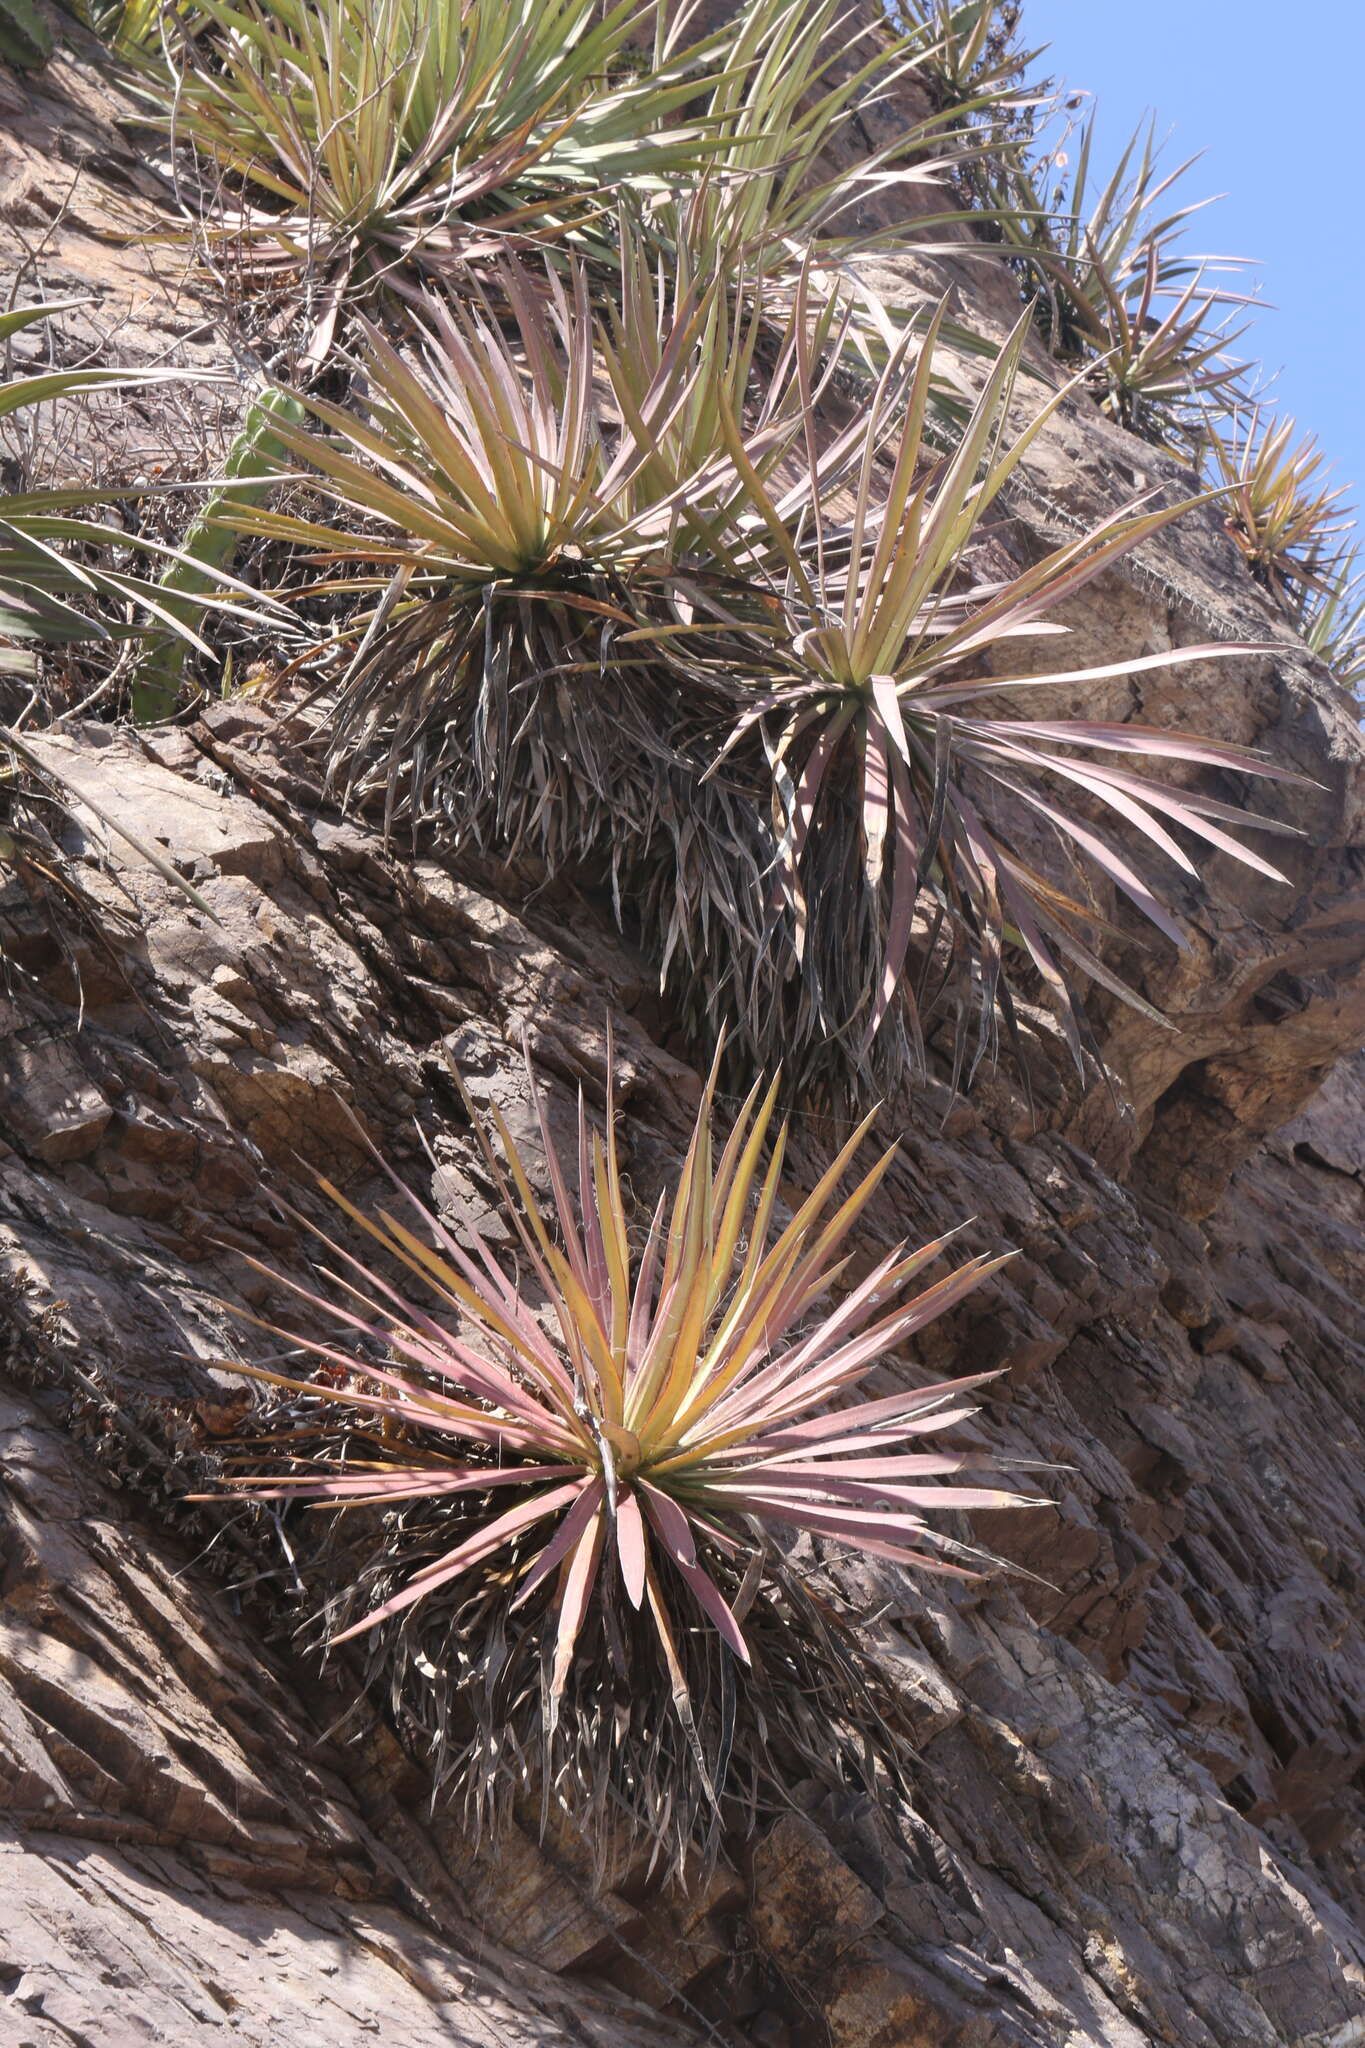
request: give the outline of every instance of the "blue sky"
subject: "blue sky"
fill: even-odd
[[[1179,187],[1190,198],[1227,193],[1190,225],[1187,247],[1258,258],[1263,297],[1276,308],[1260,312],[1238,350],[1279,374],[1268,397],[1317,434],[1335,470],[1334,482],[1353,483],[1352,502],[1365,507],[1365,105],[1365,0],[1146,0],[1135,9],[1117,0],[1023,0],[1021,35],[1025,46],[1052,45],[1034,70],[1095,94],[1100,112],[1093,168],[1107,172],[1139,118],[1154,110],[1158,137],[1170,132],[1163,166],[1205,150]]]

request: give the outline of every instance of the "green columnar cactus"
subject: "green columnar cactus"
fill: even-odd
[[[32,0],[0,0],[0,61],[20,69],[37,69],[51,56],[54,46],[53,33]]]
[[[210,593],[219,586],[216,572],[230,568],[240,536],[220,519],[223,512],[260,499],[269,487],[268,480],[258,492],[248,487],[255,479],[268,479],[289,457],[272,430],[276,420],[298,426],[307,418],[302,404],[291,394],[268,388],[253,402],[226,461],[220,488],[213,493],[187,534],[177,558],[161,579],[160,591],[166,615],[193,631],[202,617]],[[132,714],[139,725],[170,716],[176,706],[182,682],[187,640],[169,633],[153,641],[132,686]]]

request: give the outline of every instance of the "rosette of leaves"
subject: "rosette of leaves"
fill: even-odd
[[[1046,206],[1032,189],[1033,204],[1001,217],[1006,239],[1027,250],[1030,287],[1041,282],[1040,319],[1052,352],[1061,363],[1087,365],[1086,382],[1105,412],[1119,424],[1188,458],[1198,445],[1204,404],[1236,398],[1247,368],[1229,355],[1246,329],[1228,324],[1250,299],[1211,281],[1217,271],[1243,269],[1243,258],[1189,256],[1179,244],[1188,223],[1209,201],[1177,203],[1170,196],[1197,156],[1162,174],[1153,120],[1133,132],[1108,180],[1100,186],[1091,174],[1095,124],[1093,114],[1082,124],[1075,156]],[[1066,163],[1069,151],[1056,151],[1048,163]]]
[[[655,0],[626,0],[602,12],[592,0],[192,0],[169,29],[170,77],[154,65],[143,92],[177,143],[191,144],[228,184],[210,235],[250,276],[279,282],[308,301],[308,363],[325,361],[343,303],[387,280],[405,289],[405,271],[447,271],[541,242],[581,241],[602,208],[603,194],[624,182],[643,195],[697,172],[717,141],[714,124],[686,112],[723,68],[728,29],[684,47],[689,7],[671,21]]]
[[[1235,644],[1189,647],[1088,668],[1012,673],[1007,657],[1022,643],[1065,630],[1046,616],[1200,500],[1155,510],[1141,499],[1003,581],[974,577],[970,559],[984,519],[1064,394],[1058,391],[1013,438],[1006,422],[1031,313],[1024,314],[1000,355],[957,446],[945,456],[925,436],[935,323],[918,358],[907,405],[887,433],[873,405],[850,515],[811,496],[797,519],[754,477],[749,511],[761,525],[775,603],[761,641],[729,663],[749,697],[728,747],[733,755],[760,737],[771,779],[780,883],[802,959],[802,1010],[788,1035],[818,1063],[829,1040],[894,1081],[910,1055],[922,1060],[925,1015],[954,1016],[954,1068],[961,1069],[976,1011],[976,1059],[994,1045],[997,1015],[1013,1023],[1007,959],[1029,963],[1055,1004],[1078,1062],[1082,1047],[1079,1009],[1069,972],[1073,968],[1156,1017],[1157,1013],[1101,960],[1094,940],[1116,929],[1079,887],[1086,870],[1179,946],[1187,941],[1164,891],[1104,834],[1103,819],[1133,830],[1190,879],[1198,874],[1175,829],[1278,881],[1285,878],[1224,828],[1237,822],[1280,833],[1292,828],[1136,769],[1135,761],[1203,765],[1281,781],[1300,780],[1261,756],[1210,739],[1128,723],[1036,716],[1027,709],[1031,692],[1087,686],[1169,665],[1266,651]],[[1025,854],[1020,830],[1036,819],[1070,862],[1065,884]]]
[[[1154,241],[1148,245],[1144,267],[1116,279],[1094,264],[1093,277],[1103,297],[1103,313],[1083,315],[1098,361],[1086,381],[1100,396],[1101,409],[1124,427],[1189,458],[1197,446],[1201,429],[1198,407],[1213,396],[1225,401],[1236,393],[1246,373],[1246,365],[1228,357],[1246,327],[1228,331],[1228,308],[1250,303],[1244,295],[1206,289],[1201,272],[1175,292],[1162,287],[1163,250]]]
[[[753,1046],[772,1042],[787,956],[772,943],[768,829],[760,803],[714,760],[735,708],[722,667],[690,652],[727,617],[731,593],[708,551],[745,491],[735,467],[772,479],[793,454],[801,477],[807,416],[836,368],[847,324],[833,298],[810,305],[801,291],[787,327],[774,333],[723,273],[664,281],[659,258],[625,225],[619,294],[602,321],[594,320],[581,267],[566,287],[548,267],[537,276],[509,266],[499,283],[515,317],[506,328],[486,299],[449,306],[430,298],[415,313],[417,347],[404,353],[365,325],[366,413],[308,399],[320,432],[276,423],[278,441],[317,472],[318,488],[367,533],[247,506],[230,516],[242,528],[295,543],[343,570],[336,591],[381,593],[325,721],[334,768],[356,800],[383,799],[387,820],[436,818],[481,852],[609,877],[619,913],[629,902],[647,943],[712,1036],[733,1019]],[[823,489],[845,471],[860,441],[851,427],[812,457]]]
[[[1233,415],[1225,429],[1211,414],[1205,421],[1206,474],[1227,493],[1226,528],[1257,580],[1297,619],[1312,593],[1324,598],[1336,582],[1344,561],[1352,525],[1346,515],[1345,488],[1329,485],[1324,455],[1314,435],[1297,436],[1297,423],[1256,408]]]
[[[1011,208],[1038,107],[1050,104],[1051,87],[1033,87],[1028,76],[1046,46],[1028,50],[1017,41],[1021,10],[1016,0],[899,0],[888,12],[911,35],[918,71],[941,113],[984,131],[988,146],[972,158],[968,189],[989,213]]]
[[[773,1773],[786,1743],[822,1761],[855,1725],[895,1762],[896,1741],[878,1721],[857,1642],[782,1559],[782,1543],[796,1533],[918,1571],[972,1577],[974,1553],[933,1515],[1028,1503],[982,1480],[980,1452],[926,1447],[926,1439],[967,1419],[985,1374],[863,1398],[859,1391],[876,1365],[1005,1262],[982,1253],[917,1294],[907,1290],[947,1243],[880,1251],[856,1282],[849,1275],[850,1235],[891,1166],[895,1148],[841,1193],[871,1116],[852,1133],[815,1185],[782,1208],[788,1132],[773,1127],[776,1086],[753,1089],[718,1151],[711,1136],[714,1072],[676,1182],[635,1228],[609,1091],[604,1131],[592,1129],[580,1097],[575,1171],[559,1159],[543,1102],[531,1081],[551,1198],[547,1211],[501,1115],[492,1113],[498,1145],[465,1098],[505,1222],[516,1233],[518,1275],[478,1233],[458,1237],[409,1194],[402,1215],[365,1216],[327,1182],[324,1189],[383,1255],[373,1267],[323,1237],[329,1259],[316,1286],[283,1283],[340,1331],[335,1342],[274,1329],[319,1362],[316,1379],[242,1367],[298,1404],[296,1430],[266,1437],[272,1471],[230,1474],[225,1484],[256,1499],[331,1507],[364,1524],[346,1550],[355,1571],[326,1609],[325,1641],[364,1639],[377,1666],[398,1662],[401,1700],[449,1738],[445,1766],[479,1809],[526,1773],[600,1828],[613,1808],[677,1852],[722,1809],[731,1758],[751,1792]]]

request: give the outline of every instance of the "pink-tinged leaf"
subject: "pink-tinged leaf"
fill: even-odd
[[[230,1483],[235,1490],[248,1491],[255,1500],[286,1500],[304,1503],[315,1510],[324,1511],[340,1506],[384,1504],[410,1499],[437,1497],[451,1490],[441,1484],[408,1478],[402,1483],[374,1482],[370,1488],[363,1487],[358,1480],[347,1482],[344,1491],[338,1490],[338,1483],[302,1483],[300,1490],[287,1491],[285,1480],[272,1485],[245,1480]]]
[[[633,1490],[626,1490],[618,1498],[616,1516],[616,1540],[623,1584],[633,1607],[639,1611],[644,1595],[647,1570],[647,1539],[637,1497]]]
[[[767,1491],[760,1482],[755,1484],[746,1496],[746,1512],[761,1514],[792,1513],[807,1518],[813,1528],[818,1521],[828,1533],[845,1534],[846,1540],[859,1543],[865,1534],[873,1538],[898,1540],[932,1534],[922,1515],[902,1510],[872,1510],[864,1506],[847,1506],[830,1502],[802,1502],[790,1499],[779,1491]]]
[[[914,1418],[921,1418],[915,1433],[943,1427],[936,1413],[965,1393],[999,1375],[1000,1368],[992,1372],[904,1392],[799,1422],[779,1421],[776,1416],[758,1421],[761,1434],[754,1440],[786,1446],[845,1431],[852,1426],[876,1428],[902,1422],[907,1429]]]
[[[694,1598],[703,1611],[712,1621],[725,1642],[747,1666],[751,1661],[749,1650],[735,1617],[712,1579],[700,1565],[689,1565],[674,1557],[674,1565],[681,1574]]]
[[[981,1413],[976,1406],[947,1407],[899,1426],[860,1428],[859,1418],[860,1403],[827,1419],[840,1421],[857,1432],[839,1436],[792,1441],[796,1431],[776,1431],[770,1436],[751,1439],[728,1454],[741,1470],[753,1469],[750,1462],[770,1467],[805,1458],[838,1458],[854,1453],[886,1449],[959,1425]],[[932,1456],[939,1454],[910,1454]]]
[[[888,1443],[949,1428],[979,1413],[979,1408],[965,1403],[953,1407],[954,1391],[941,1391],[925,1403],[912,1393],[903,1393],[872,1402],[862,1402],[802,1422],[782,1426],[753,1440],[752,1447],[795,1448],[837,1440],[841,1430],[849,1444]],[[967,1390],[999,1375],[998,1371],[949,1385]]]
[[[602,1510],[600,1506],[569,1557],[558,1622],[550,1695],[552,1701],[560,1700],[566,1687],[574,1652],[597,1574],[603,1539]]]
[[[570,1269],[582,1288],[590,1294],[591,1286],[586,1258],[576,1222],[574,1207],[549,1127],[548,1114],[539,1090],[534,1090],[533,1099],[555,1203],[558,1221]]]
[[[1203,501],[1195,499],[1135,517],[1135,509],[1151,497],[1150,491],[1117,511],[1086,536],[1059,549],[1014,580],[999,597],[974,614],[965,627],[947,637],[943,647],[957,658],[993,640],[999,623],[1027,620],[1045,610],[1052,610],[1097,578],[1111,563]]]
[[[1015,1254],[1005,1254],[991,1260],[984,1255],[923,1294],[905,1308],[848,1343],[775,1394],[771,1401],[738,1402],[714,1419],[727,1430],[745,1422],[754,1429],[770,1426],[826,1400],[837,1388],[862,1377],[879,1358],[905,1338],[952,1308],[989,1274],[1003,1266]]]
[[[1048,819],[1064,836],[1074,839],[1090,858],[1163,934],[1182,950],[1188,950],[1189,940],[1184,930],[1155,895],[1143,877],[1075,817],[1060,810],[1033,792],[1016,786],[1015,793],[1032,808]]]
[[[686,1513],[669,1495],[651,1483],[641,1480],[638,1484],[645,1511],[655,1528],[666,1551],[680,1565],[696,1565],[695,1539]]]
[[[408,1585],[361,1620],[331,1640],[336,1644],[367,1631],[410,1606],[441,1585],[447,1583],[504,1546],[537,1521],[568,1506],[580,1494],[581,1483],[560,1488],[529,1502],[522,1503],[472,1535],[443,1557],[414,1576]]]
[[[510,1418],[533,1428],[561,1425],[561,1416],[519,1385],[502,1368],[485,1360],[456,1339],[444,1337],[440,1344],[428,1343],[399,1325],[392,1325],[387,1332],[389,1347],[420,1367],[453,1381],[467,1392],[505,1410]]]
[[[742,1493],[750,1500],[759,1502],[774,1497],[805,1500],[814,1507],[860,1506],[874,1511],[889,1504],[892,1508],[962,1510],[1045,1504],[1006,1489],[939,1485],[924,1486],[896,1481],[881,1483],[844,1478],[838,1471],[815,1469],[813,1478],[795,1477],[789,1468],[764,1467],[741,1482],[713,1482],[709,1474],[706,1483],[707,1499],[717,1502]]]
[[[846,1525],[833,1524],[818,1511],[775,1501],[756,1510],[764,1519],[826,1535],[846,1546],[920,1570],[968,1581],[978,1580],[981,1574],[931,1558],[912,1544],[876,1534],[876,1522],[862,1522],[858,1535],[852,1534]]]
[[[1074,783],[1109,806],[1160,849],[1172,862],[1193,878],[1198,873],[1186,853],[1142,803],[1100,769],[1051,753],[1042,753],[993,741],[973,747],[974,756],[984,761],[993,758],[1007,761],[1021,772],[1043,772]],[[1017,786],[1009,776],[996,776],[988,767],[985,771],[1007,789]]]
[[[766,1457],[759,1468],[747,1467],[731,1474],[707,1469],[707,1485],[722,1479],[752,1480],[757,1470],[757,1484],[783,1483],[789,1476],[795,1485],[820,1485],[827,1477],[843,1480],[886,1482],[947,1475],[986,1462],[980,1453],[914,1453],[897,1456],[850,1458],[821,1446],[821,1458],[828,1462],[810,1462],[811,1452],[797,1452]],[[851,1440],[862,1450],[869,1446],[865,1436]]]
[[[605,1499],[605,1484],[600,1478],[585,1479],[577,1499],[565,1515],[550,1542],[525,1570],[512,1606],[514,1611],[525,1602],[549,1573],[559,1565],[587,1526],[591,1518]]]
[[[637,1274],[627,1341],[627,1374],[633,1376],[645,1353],[650,1338],[654,1280],[662,1234],[667,1196],[666,1192],[660,1195]]]
[[[319,1479],[292,1474],[272,1481],[248,1480],[233,1481],[234,1486],[259,1488],[265,1485],[280,1491],[280,1497],[313,1495],[320,1500],[343,1500],[353,1495],[402,1496],[407,1493],[450,1494],[488,1489],[508,1485],[530,1485],[570,1475],[571,1466],[549,1466],[446,1468],[405,1467],[389,1472],[376,1472]]]
[[[1086,774],[1106,789],[1124,790],[1242,864],[1280,883],[1288,879],[1276,868],[1233,837],[1208,822],[1211,817],[1222,817],[1241,826],[1293,836],[1303,836],[1299,828],[1246,812],[1161,785],[1119,769],[1091,765]]]
[[[429,1318],[424,1317],[386,1283],[344,1252],[339,1254],[393,1300],[405,1319],[390,1325],[350,1311],[338,1302],[327,1300],[248,1256],[246,1262],[337,1322],[412,1359],[416,1363],[535,1422],[546,1413],[544,1406],[515,1384],[500,1368],[479,1357]],[[343,1278],[339,1284],[356,1299],[364,1299]],[[384,1233],[367,1224],[372,1234],[387,1242]],[[416,1317],[427,1338],[409,1324]],[[325,1355],[321,1346],[310,1345],[316,1355]],[[332,1191],[349,1213],[358,1214]],[[312,1233],[330,1243],[319,1230]]]
[[[1282,651],[1270,644],[1222,642],[1174,649],[1081,670],[1041,673],[1020,677],[987,677],[929,687],[918,694],[918,700],[929,706],[957,710],[962,704],[982,696],[1023,689],[1115,679],[1183,663],[1229,657],[1282,655]],[[1050,736],[1059,739],[1069,736],[1071,722],[1056,722],[1050,727]],[[1005,637],[998,631],[991,634],[992,641]],[[1049,729],[1041,726],[1032,729],[1043,732]],[[1167,732],[1168,740],[1180,737]],[[1039,629],[1028,626],[1029,633]],[[1133,728],[1118,726],[1119,731]]]
[[[1017,734],[1114,751],[1164,757],[1303,786],[1313,786],[1310,779],[1237,745],[1133,723],[1103,723],[1087,721],[1010,721],[1008,730]]]
[[[790,1379],[828,1353],[843,1337],[880,1304],[884,1293],[893,1291],[902,1262],[899,1248],[885,1257],[873,1270],[806,1339],[739,1384],[744,1405],[766,1399]],[[714,1415],[720,1413],[719,1403],[712,1403],[709,1411]],[[913,1270],[919,1261],[908,1261],[904,1263]]]
[[[889,675],[876,675],[871,678],[871,691],[876,721],[883,731],[888,749],[893,750],[907,767],[912,763],[901,705],[899,688],[894,677]]]
[[[505,1323],[547,1377],[563,1393],[571,1392],[569,1379],[525,1303],[498,1264],[482,1235],[475,1231],[474,1240],[480,1263],[477,1267],[437,1214],[418,1199],[374,1145],[366,1146],[371,1156],[435,1237],[445,1258],[454,1266],[470,1288],[494,1308],[494,1324]],[[367,1221],[342,1198],[324,1178],[319,1181],[345,1211],[363,1224]]]
[[[595,1197],[585,1099],[580,1085],[578,1104],[578,1159],[579,1193],[578,1211],[583,1239],[587,1272],[587,1291],[604,1332],[609,1333],[612,1325],[606,1252]]]
[[[238,1374],[331,1404],[354,1407],[369,1415],[411,1423],[420,1428],[454,1432],[494,1446],[538,1452],[573,1449],[550,1430],[535,1434],[474,1409],[462,1409],[455,1403],[426,1396],[426,1390],[387,1372],[250,1317],[242,1318],[349,1372],[402,1388],[409,1399],[395,1399],[275,1373],[267,1369],[234,1362],[229,1369]]]
[[[437,1296],[461,1314],[472,1313],[492,1332],[515,1349],[524,1348],[543,1369],[564,1378],[542,1333],[484,1248],[485,1273],[477,1269],[435,1218],[386,1168],[412,1206],[448,1249],[451,1257],[444,1259],[382,1210],[376,1222],[359,1211],[325,1176],[318,1176],[318,1185],[347,1216],[425,1282]],[[439,1343],[449,1334],[378,1274],[335,1243],[306,1218],[299,1217],[308,1229],[360,1275],[367,1287],[377,1291],[396,1306],[403,1320],[418,1324]]]

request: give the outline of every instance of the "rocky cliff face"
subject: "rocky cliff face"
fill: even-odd
[[[1210,895],[1188,899],[1192,948],[1126,962],[1178,1028],[1098,1012],[1115,1080],[1075,1089],[1044,1018],[1032,1023],[1030,1092],[1001,1070],[964,1101],[932,1078],[897,1116],[903,1153],[863,1231],[863,1252],[973,1217],[969,1249],[1020,1248],[999,1283],[928,1334],[925,1367],[1008,1367],[984,1419],[992,1442],[1047,1461],[1052,1511],[992,1519],[985,1536],[1026,1572],[962,1594],[839,1566],[918,1729],[914,1808],[898,1813],[801,1783],[705,1890],[662,1891],[626,1858],[597,1895],[573,1841],[527,1820],[492,1854],[438,1807],[376,1702],[343,1721],[354,1687],[345,1664],[320,1675],[288,1641],[291,1531],[185,1502],[242,1396],[216,1362],[243,1352],[214,1299],[278,1306],[239,1253],[301,1271],[305,1247],[275,1195],[308,1202],[308,1165],[372,1193],[352,1111],[413,1183],[459,1218],[488,1214],[447,1063],[522,1130],[522,1032],[553,1094],[600,1097],[611,1019],[635,1189],[648,1198],[677,1155],[700,1085],[641,965],[590,888],[543,893],[424,845],[413,859],[325,798],[294,727],[240,702],[143,737],[74,721],[38,742],[76,787],[171,857],[213,910],[207,918],[128,849],[85,842],[101,931],[64,952],[17,884],[0,901],[10,973],[0,999],[0,1469],[0,1817],[7,1863],[0,1931],[0,2040],[24,2044],[227,2041],[648,2044],[710,2040],[851,2048],[1127,2048],[1340,2047],[1365,2039],[1362,1864],[1365,1337],[1365,1113],[1361,742],[1338,693],[1260,599],[1210,514],[1196,514],[1074,610],[1077,664],[1214,638],[1269,642],[1267,655],[1179,670],[1135,701],[1125,681],[1102,714],[1196,723],[1292,760],[1316,785],[1278,797],[1298,825],[1288,890],[1212,866]],[[1175,466],[1099,422],[1079,397],[1057,417],[1000,541],[1020,552]],[[84,261],[111,325],[130,287],[63,231],[26,269],[55,293]],[[31,103],[0,153],[0,213],[53,142]],[[43,91],[77,96],[110,161],[120,150],[78,74],[56,70]],[[827,1155],[829,1129],[799,1118],[793,1185]],[[86,157],[82,206],[108,205],[99,150]],[[988,325],[995,290],[958,266]],[[888,270],[890,290],[929,274],[919,258]]]

